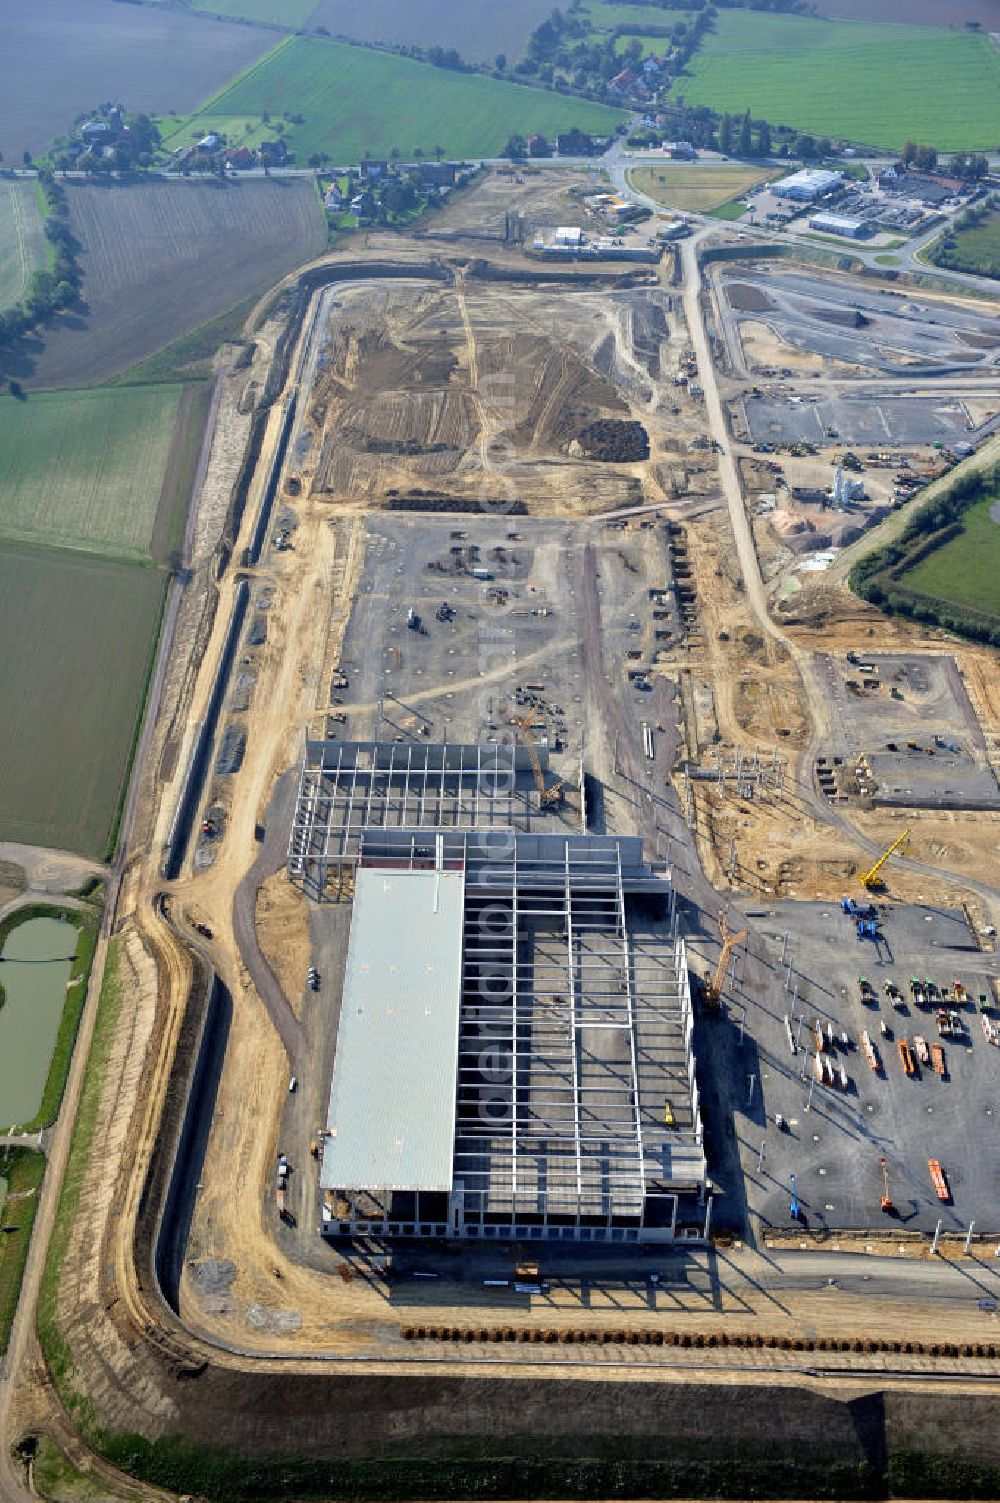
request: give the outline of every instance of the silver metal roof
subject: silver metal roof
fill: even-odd
[[[320,1183],[323,1189],[451,1190],[464,918],[464,875],[461,870],[358,869]]]

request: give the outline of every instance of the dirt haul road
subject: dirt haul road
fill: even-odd
[[[881,845],[864,834],[842,813],[830,807],[817,790],[814,774],[817,753],[829,733],[829,705],[818,680],[813,652],[774,623],[770,610],[718,385],[701,298],[707,293],[697,249],[713,231],[708,228],[682,242],[681,252],[684,275],[684,305],[705,398],[706,414],[712,435],[720,447],[719,473],[729,510],[730,523],[748,602],[760,627],[792,655],[808,702],[812,733],[799,755],[797,774],[798,787],[820,825],[834,825],[867,853],[879,855]],[[970,888],[989,906],[995,926],[1000,918],[1000,887],[960,877],[961,884]],[[954,886],[957,874],[899,855],[898,862],[912,872]]]

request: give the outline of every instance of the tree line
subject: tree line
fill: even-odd
[[[78,300],[82,283],[82,274],[79,262],[80,245],[71,228],[65,187],[56,182],[50,169],[39,169],[38,180],[46,201],[47,214],[44,223],[45,238],[53,250],[51,268],[36,270],[32,273],[27,294],[19,305],[0,311],[0,348],[8,347],[36,327],[72,305]]]

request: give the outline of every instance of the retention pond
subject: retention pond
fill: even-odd
[[[37,916],[15,927],[7,936],[0,959],[0,984],[3,988],[3,1003],[0,1007],[0,1131],[30,1121],[39,1111],[66,998],[66,991],[79,938],[76,926],[65,920]]]

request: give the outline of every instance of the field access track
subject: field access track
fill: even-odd
[[[0,181],[0,311],[19,302],[27,292],[32,272],[47,266],[48,256],[38,190],[33,182]]]

